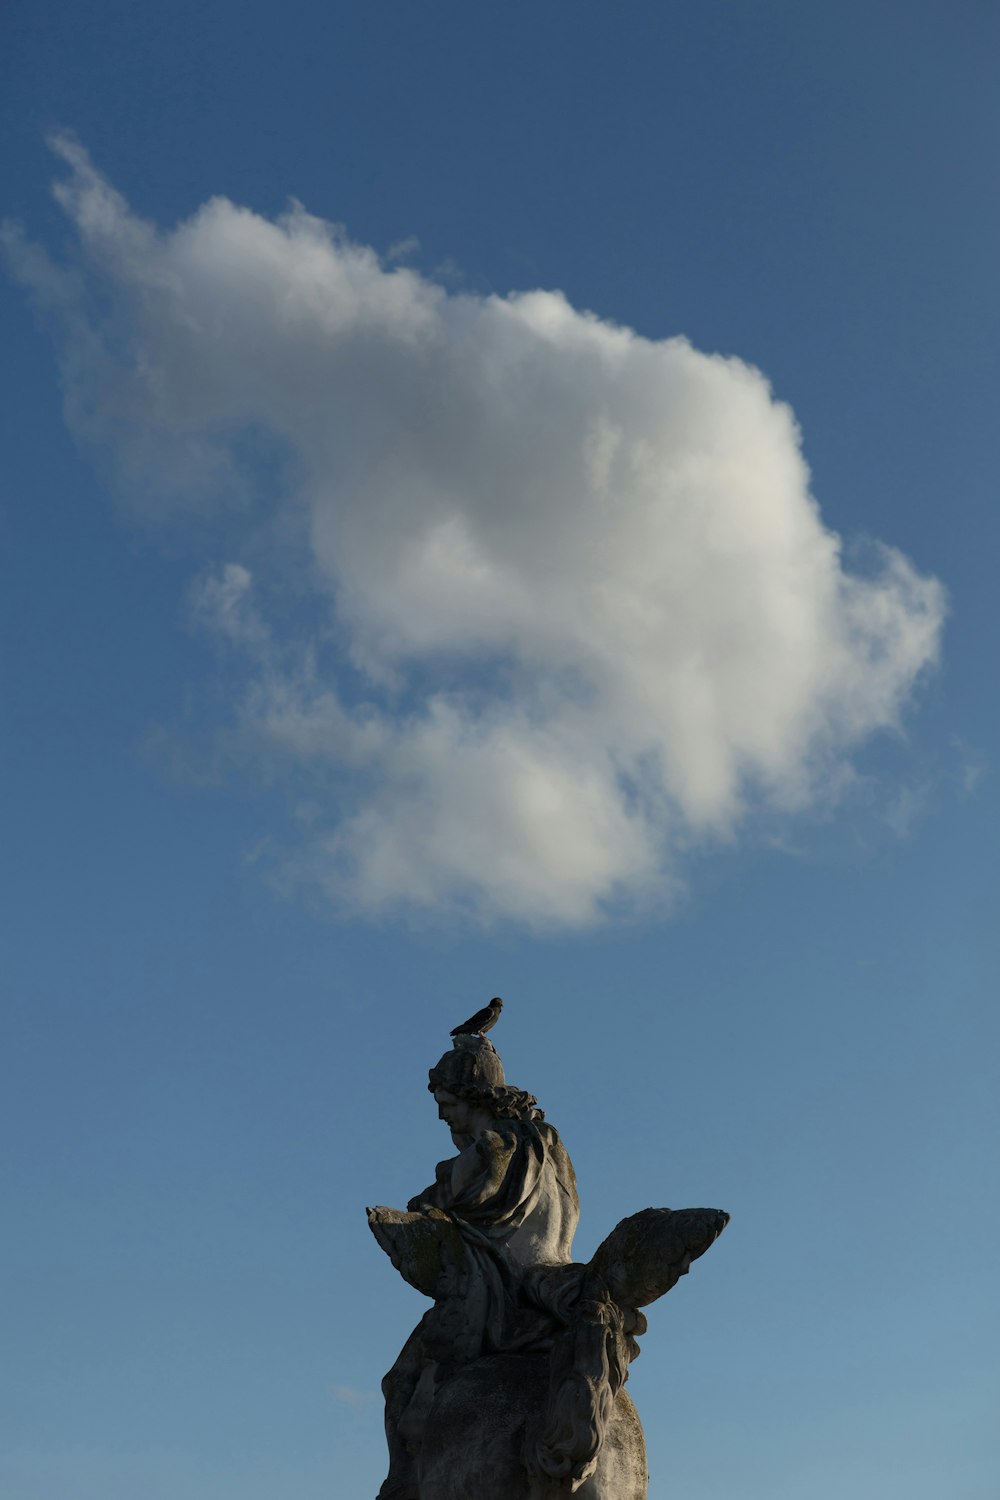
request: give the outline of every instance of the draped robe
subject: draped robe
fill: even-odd
[[[435,1305],[424,1315],[383,1384],[391,1468],[379,1500],[407,1500],[418,1493],[412,1481],[413,1455],[419,1450],[422,1428],[439,1382],[481,1355],[549,1347],[553,1334],[553,1318],[526,1294],[525,1283],[570,1264],[572,1241],[580,1214],[573,1164],[555,1129],[543,1120],[497,1119],[459,1155],[437,1164],[434,1183],[409,1202],[407,1215],[394,1215],[401,1229],[421,1228],[412,1222],[427,1214],[438,1222],[425,1226],[447,1232],[444,1216],[459,1238],[460,1250],[452,1244],[446,1255],[447,1270],[434,1291]],[[406,1259],[382,1240],[400,1270],[407,1275]]]

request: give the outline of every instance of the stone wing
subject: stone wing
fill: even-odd
[[[729,1222],[730,1214],[718,1209],[697,1208],[674,1211],[668,1208],[649,1208],[622,1220],[600,1246],[588,1266],[588,1282],[605,1287],[617,1304],[628,1307],[642,1307],[664,1295],[689,1270],[691,1263],[709,1248]]]

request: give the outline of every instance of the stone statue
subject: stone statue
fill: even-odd
[[[624,1385],[646,1323],[640,1308],[667,1292],[721,1233],[730,1216],[714,1209],[647,1209],[620,1222],[586,1265],[571,1262],[571,1247],[580,1212],[575,1177],[568,1153],[533,1096],[507,1084],[500,1058],[487,1038],[462,1033],[429,1074],[429,1084],[458,1154],[438,1164],[434,1181],[402,1210],[368,1209],[369,1227],[403,1278],[433,1301],[383,1381],[390,1468],[377,1500],[611,1500],[647,1500],[647,1475],[643,1432]]]

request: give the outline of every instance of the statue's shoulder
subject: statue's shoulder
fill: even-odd
[[[541,1121],[534,1124],[533,1128],[541,1139],[549,1151],[567,1154],[559,1132],[554,1125],[547,1121]]]
[[[476,1138],[475,1146],[481,1155],[492,1156],[504,1155],[509,1156],[523,1144],[524,1135],[522,1127],[515,1121],[501,1120],[496,1122]]]
[[[501,1142],[507,1148],[530,1146],[539,1146],[546,1151],[563,1149],[560,1137],[556,1129],[542,1119],[501,1118],[495,1121],[482,1138],[491,1138],[496,1142]]]

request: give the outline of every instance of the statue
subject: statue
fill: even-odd
[[[569,1154],[532,1095],[507,1084],[500,1057],[485,1036],[461,1033],[428,1076],[441,1118],[448,1124],[457,1155],[438,1164],[434,1182],[410,1201],[405,1212],[383,1207],[367,1210],[370,1228],[402,1277],[433,1301],[383,1381],[390,1468],[377,1500],[602,1500],[647,1500],[647,1470],[641,1425],[623,1386],[646,1324],[640,1308],[667,1292],[719,1235],[730,1217],[718,1209],[647,1209],[620,1222],[586,1265],[571,1262],[571,1247],[580,1212],[575,1177]]]

